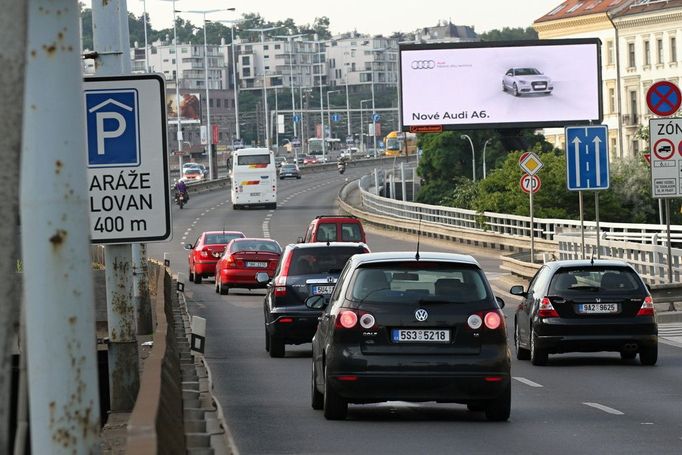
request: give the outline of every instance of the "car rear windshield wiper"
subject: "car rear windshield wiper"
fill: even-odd
[[[568,289],[571,290],[580,290],[593,291],[595,292],[600,290],[600,286],[580,285],[578,286],[573,286]]]
[[[428,298],[426,299],[422,298],[417,301],[419,305],[433,303],[440,304],[461,303],[463,302],[455,302],[451,300],[440,299],[438,298],[432,298],[434,299]]]

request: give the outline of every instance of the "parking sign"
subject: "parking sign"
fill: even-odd
[[[161,75],[142,75],[86,78],[84,84],[84,104],[86,123],[86,139],[90,220],[90,235],[93,243],[108,244],[159,241],[166,240],[171,236],[170,203],[166,130],[164,80]]]

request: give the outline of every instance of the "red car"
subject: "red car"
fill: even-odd
[[[282,252],[280,245],[276,241],[269,239],[251,238],[233,239],[227,246],[225,252],[216,265],[216,292],[222,295],[228,294],[230,288],[240,288],[253,289],[266,287],[268,283],[260,283],[256,281],[256,273],[265,272],[271,277],[273,276]]]
[[[304,158],[303,163],[305,165],[315,164],[319,164],[321,162],[314,156],[310,155],[306,155]]]
[[[321,215],[312,220],[307,229],[305,237],[299,237],[297,241],[306,243],[313,242],[358,242],[367,243],[366,236],[361,221],[356,217],[353,216]]]
[[[245,237],[244,233],[239,231],[206,231],[199,235],[199,236],[194,244],[185,244],[185,249],[189,250],[188,258],[189,268],[189,280],[199,285],[203,278],[215,275],[216,264],[223,253],[227,244],[233,239]]]

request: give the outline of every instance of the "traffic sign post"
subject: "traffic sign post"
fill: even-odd
[[[538,190],[541,183],[538,177],[534,176],[543,166],[543,164],[539,157],[533,152],[524,152],[519,159],[519,166],[525,173],[521,180],[521,188],[524,189],[524,179],[528,179],[528,190],[534,188],[534,179],[537,178],[538,183],[537,188]],[[532,263],[534,263],[534,254],[535,250],[534,245],[534,222],[533,199],[533,195],[537,190],[533,191],[526,191],[529,195],[530,236],[530,258]]]
[[[541,187],[541,181],[539,177],[540,176],[525,174],[520,178],[520,186],[522,190],[526,193],[528,193],[532,190],[533,193],[537,193]]]
[[[604,125],[585,127],[566,127],[565,134],[567,147],[566,154],[567,188],[571,191],[594,190],[609,189],[609,164],[608,141],[608,128]]]
[[[90,221],[90,235],[93,243],[116,244],[167,240],[171,235],[170,204],[166,134],[164,82],[160,75],[147,74],[143,75],[85,78],[85,95],[86,135]]]

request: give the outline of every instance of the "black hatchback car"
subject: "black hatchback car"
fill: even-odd
[[[527,291],[521,286],[512,286],[510,293],[523,298],[516,311],[514,339],[517,359],[530,360],[535,365],[545,365],[550,353],[613,351],[620,352],[622,359],[634,359],[638,353],[642,365],[654,365],[657,361],[658,351],[657,336],[658,332],[652,298],[646,286],[635,270],[626,262],[615,260],[573,260],[548,262],[538,271],[530,283]]]
[[[356,254],[368,253],[369,249],[365,243],[338,242],[314,243],[290,244],[285,248],[273,278],[268,284],[266,296],[264,300],[264,314],[266,349],[272,357],[284,357],[286,344],[301,344],[310,342],[316,329],[321,311],[308,308],[305,304],[306,298],[312,295],[330,296],[341,271],[350,257]],[[259,274],[256,279],[261,282],[268,282],[267,274]]]
[[[305,303],[313,309],[324,309],[313,342],[311,397],[313,409],[323,409],[326,419],[345,419],[349,403],[367,403],[398,400],[414,402],[430,401],[464,403],[472,411],[484,411],[488,420],[501,421],[509,419],[511,403],[510,356],[507,344],[504,317],[501,310],[505,302],[495,298],[485,277],[477,262],[470,256],[442,253],[422,253],[416,258],[414,252],[388,252],[358,255],[351,258],[341,274],[328,303],[322,296],[310,296]]]

